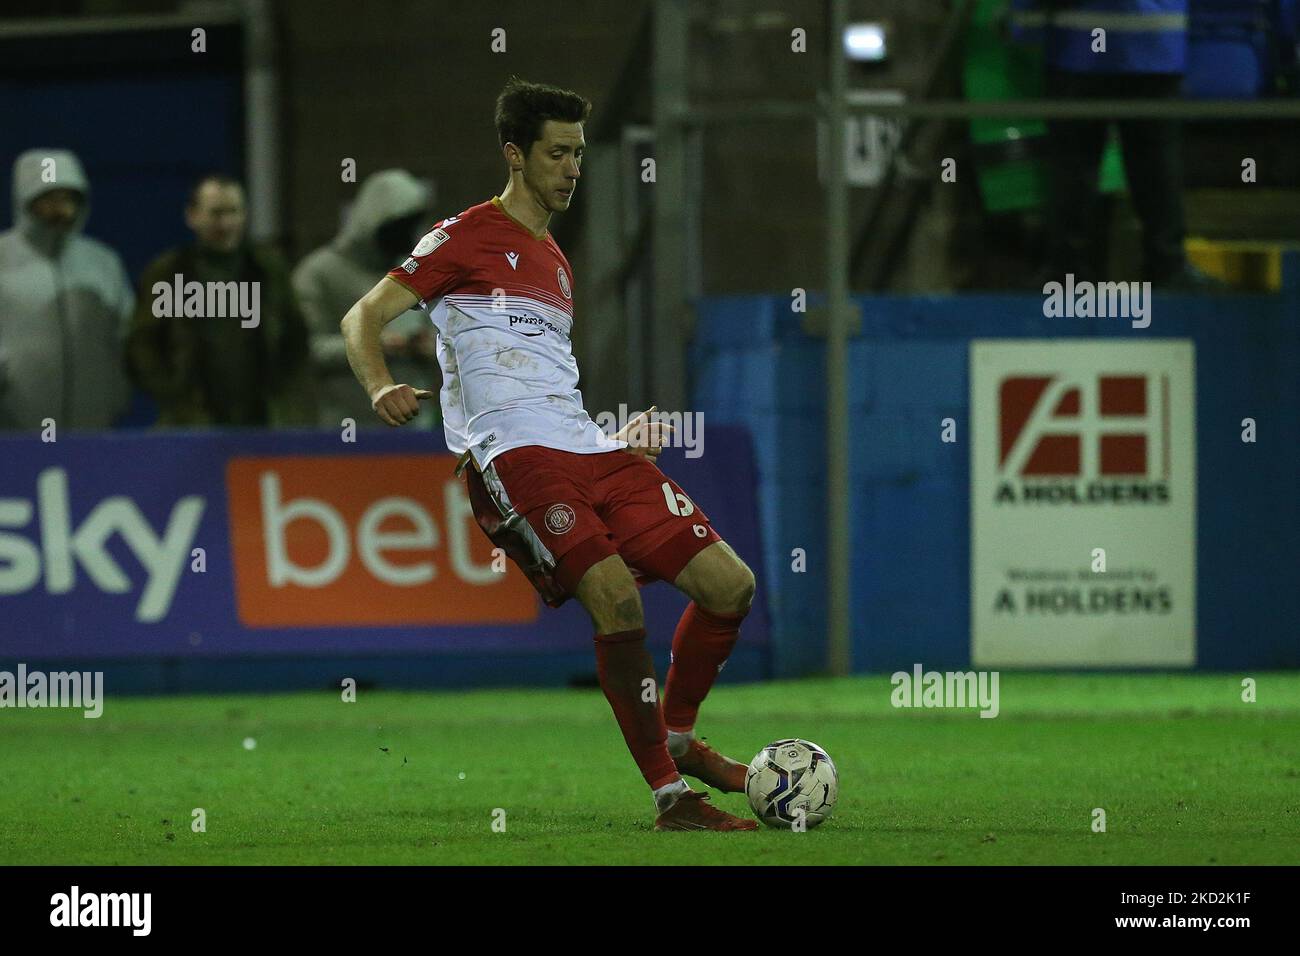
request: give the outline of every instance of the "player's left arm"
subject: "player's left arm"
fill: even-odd
[[[653,419],[653,414],[657,409],[656,405],[636,415],[612,437],[625,442],[629,445],[625,450],[630,453],[643,456],[654,462],[670,441],[675,429],[667,423]]]

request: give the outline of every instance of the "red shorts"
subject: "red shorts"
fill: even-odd
[[[479,525],[525,572],[547,603],[557,607],[574,594],[578,583],[590,567],[612,555],[620,555],[639,583],[674,581],[689,561],[704,548],[720,539],[705,513],[649,459],[620,450],[583,455],[531,444],[498,454],[481,475],[471,466],[467,471],[471,505]]]

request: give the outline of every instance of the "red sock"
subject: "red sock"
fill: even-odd
[[[659,700],[653,660],[645,645],[645,629],[640,629],[595,636],[595,653],[600,684],[617,720],[631,754],[650,787],[656,790],[680,777],[666,746],[667,735]],[[646,685],[655,688],[650,702],[643,699]],[[645,685],[647,677],[653,684]]]
[[[686,732],[694,726],[699,708],[735,644],[741,623],[748,612],[733,615],[721,614],[706,610],[692,601],[685,610],[676,629],[672,646],[672,659],[665,687],[664,717],[667,728],[677,732]]]

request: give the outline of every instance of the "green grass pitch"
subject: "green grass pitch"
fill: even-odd
[[[981,720],[974,711],[893,709],[886,675],[717,687],[702,711],[699,732],[729,755],[746,760],[771,739],[800,735],[823,745],[838,763],[840,803],[829,823],[806,833],[764,829],[754,833],[654,833],[651,801],[601,694],[593,690],[522,690],[433,693],[360,690],[356,703],[343,703],[338,693],[108,699],[100,720],[61,710],[0,709],[0,864],[1300,864],[1300,674],[1257,673],[1258,703],[1242,703],[1240,675],[1002,674],[1000,716]],[[743,794],[713,794],[716,805],[748,814]],[[1106,833],[1092,832],[1093,808],[1106,810]],[[193,809],[206,811],[206,833],[191,832]],[[505,833],[491,828],[496,809],[505,810]]]

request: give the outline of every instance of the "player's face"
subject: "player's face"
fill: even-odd
[[[568,209],[580,175],[580,167],[585,148],[582,124],[545,120],[540,137],[532,146],[523,173],[525,182],[543,207],[550,212],[561,212]]]
[[[243,239],[246,221],[246,214],[243,191],[239,185],[210,181],[202,185],[192,206],[186,210],[186,222],[195,233],[200,246],[218,252],[228,253],[234,251]]]
[[[33,216],[48,227],[63,232],[71,231],[80,210],[82,199],[81,194],[72,189],[58,188],[46,192],[31,201],[28,208]]]

